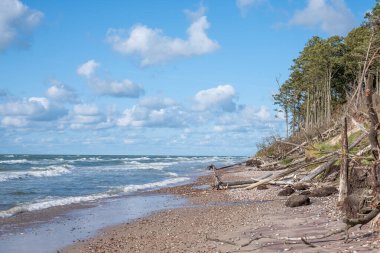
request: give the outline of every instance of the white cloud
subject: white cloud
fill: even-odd
[[[178,57],[188,57],[196,55],[201,55],[213,52],[219,48],[219,45],[216,41],[209,38],[206,31],[210,26],[206,16],[203,15],[204,10],[202,7],[201,10],[197,12],[188,12],[188,16],[194,19],[187,31],[188,39],[172,38],[165,35],[162,30],[150,28],[144,25],[137,25],[132,28],[129,33],[121,29],[109,29],[107,33],[107,41],[111,44],[113,49],[116,51],[126,55],[136,54],[140,56],[142,66],[162,63]]]
[[[200,111],[209,110],[219,110],[231,112],[236,110],[236,105],[235,101],[236,99],[236,95],[234,87],[228,84],[224,85],[220,85],[215,88],[208,89],[206,90],[202,90],[197,93],[194,98],[195,102],[195,109]]]
[[[88,78],[92,77],[96,70],[100,65],[99,63],[92,59],[81,65],[77,68],[77,74],[84,77]]]
[[[40,22],[43,16],[42,12],[30,9],[19,0],[1,0],[0,3],[0,51],[4,50],[8,47],[12,45],[12,43],[27,44],[27,36]]]
[[[55,101],[64,102],[75,102],[77,99],[77,97],[74,91],[71,89],[60,83],[56,81],[53,81],[53,85],[47,89],[46,94],[46,96]]]
[[[97,105],[93,104],[77,104],[74,105],[70,114],[69,120],[69,124],[70,128],[75,129],[103,129],[113,127],[115,124],[111,113],[108,115],[100,110]]]
[[[187,124],[188,112],[180,107],[174,100],[168,98],[164,98],[160,99],[155,97],[153,97],[142,99],[137,105],[135,105],[131,108],[125,109],[121,117],[118,119],[117,124],[124,127],[128,126],[137,127],[162,127],[173,128],[182,127]]]
[[[119,81],[113,80],[103,80],[96,78],[89,80],[90,85],[97,93],[101,95],[105,95],[117,97],[125,97],[136,98],[140,96],[144,93],[144,89],[139,85],[134,83],[131,81],[127,79]]]
[[[3,118],[1,122],[4,127],[13,127],[20,128],[24,127],[28,125],[28,123],[26,119],[21,117],[15,117],[7,116]]]
[[[255,5],[264,3],[267,0],[236,0],[236,4],[240,10],[242,14],[243,15],[247,14],[246,13],[249,9],[250,8]]]
[[[144,89],[139,85],[127,79],[121,80],[120,81],[116,80],[104,80],[100,78],[95,75],[96,69],[101,65],[94,60],[90,60],[77,68],[77,74],[81,76],[86,78],[88,82],[90,87],[96,92],[101,95],[117,97],[128,97],[135,98],[139,97],[144,93]]]
[[[42,97],[30,97],[32,98],[21,100],[15,101],[11,101],[0,105],[0,114],[4,117],[2,121],[4,126],[9,126],[11,125],[16,127],[27,126],[30,122],[49,121],[53,121],[58,119],[62,117],[67,114],[67,110],[59,105],[53,104],[46,98]]]
[[[319,27],[322,31],[327,33],[331,35],[344,35],[355,26],[355,18],[350,9],[345,4],[344,0],[308,0],[308,4],[306,8],[302,10],[296,11],[296,12],[289,22],[289,25],[295,25],[311,27]]]

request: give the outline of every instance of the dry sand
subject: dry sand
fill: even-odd
[[[163,189],[157,192],[176,194],[187,197],[192,205],[187,207],[163,211],[144,218],[138,219],[132,222],[108,228],[102,231],[94,238],[76,243],[60,252],[70,253],[79,252],[380,252],[380,245],[377,234],[370,233],[369,225],[360,228],[350,228],[350,239],[345,243],[341,234],[320,240],[308,240],[311,246],[299,241],[288,241],[283,237],[304,237],[321,235],[344,226],[340,219],[336,206],[336,195],[322,198],[311,198],[312,205],[293,208],[285,207],[284,203],[287,197],[278,197],[277,193],[281,188],[277,186],[271,186],[266,190],[256,190],[233,189],[217,191],[210,189],[198,189],[193,186],[210,185],[213,181],[212,176],[206,176],[198,179],[195,183],[184,186]],[[223,172],[223,179],[245,179],[260,176],[263,172],[253,171],[244,167]]]

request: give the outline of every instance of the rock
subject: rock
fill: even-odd
[[[267,190],[268,189],[267,185],[259,185],[257,188],[257,190]]]
[[[304,195],[308,196],[312,193],[308,190],[304,191],[303,190],[300,194],[300,195]]]
[[[295,192],[293,188],[289,186],[286,187],[278,193],[278,196],[289,196]]]
[[[328,187],[323,187],[315,189],[311,192],[310,196],[315,197],[324,197],[329,196],[338,192],[338,191],[335,187],[331,186],[326,186]]]
[[[246,161],[246,166],[261,168],[259,167],[264,163],[260,160],[255,158],[253,158]]]
[[[310,187],[306,184],[300,183],[296,183],[298,184],[294,184],[293,187],[295,190],[301,191],[308,190]]]
[[[289,197],[285,204],[288,207],[296,207],[306,205],[310,205],[311,203],[310,198],[304,195],[296,195]]]

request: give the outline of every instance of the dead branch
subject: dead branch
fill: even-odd
[[[346,223],[348,228],[353,227],[360,224],[360,225],[364,225],[371,221],[374,218],[380,213],[380,209],[376,208],[370,212],[370,213],[365,216],[361,218],[351,219],[345,218],[344,217],[343,222]]]
[[[266,179],[261,180],[246,187],[245,189],[248,190],[252,189],[260,185],[266,184],[270,182],[270,181],[274,181],[278,179],[282,178],[298,170],[314,164],[320,163],[325,161],[315,161],[308,163],[299,165],[292,168],[290,168],[285,171],[273,176],[273,177]]]
[[[313,179],[320,174],[329,168],[338,160],[339,156],[338,156],[340,152],[338,151],[336,151],[323,157],[328,157],[332,156],[332,158],[325,164],[319,166],[302,179],[301,182],[304,182],[309,181]],[[348,148],[348,150],[350,150],[359,144],[367,135],[367,133],[364,133],[358,137]]]
[[[237,166],[240,166],[244,164],[245,162],[246,164],[246,161],[242,161],[244,162],[241,162],[225,166],[218,168],[213,164],[211,164],[206,168],[209,170],[220,170],[229,168]]]
[[[319,247],[317,246],[313,244],[312,244],[306,240],[306,239],[302,237],[301,240],[304,244],[312,248],[314,248]]]
[[[247,242],[242,244],[238,244],[234,242],[226,240],[216,238],[212,238],[208,237],[207,233],[206,236],[206,240],[211,241],[217,242],[224,243],[235,246],[242,247],[246,247],[248,246],[253,242],[262,238],[261,236],[255,237],[251,239]]]
[[[302,143],[285,154],[284,157],[285,158],[292,154],[293,153],[307,145],[308,142],[306,141]]]

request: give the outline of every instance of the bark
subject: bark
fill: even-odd
[[[339,194],[338,203],[343,203],[343,201],[347,198],[348,194],[348,162],[349,164],[348,157],[348,147],[347,126],[347,119],[345,116],[343,124],[342,139],[342,160],[340,170]]]
[[[376,161],[379,160],[379,144],[377,136],[377,131],[379,127],[379,120],[376,112],[373,107],[372,93],[373,91],[373,75],[369,74],[368,78],[365,83],[366,85],[365,94],[366,104],[371,125],[368,136],[370,144],[372,149],[372,153]],[[380,192],[378,177],[378,166],[376,162],[371,169],[370,173],[371,177],[371,183],[376,197]]]

